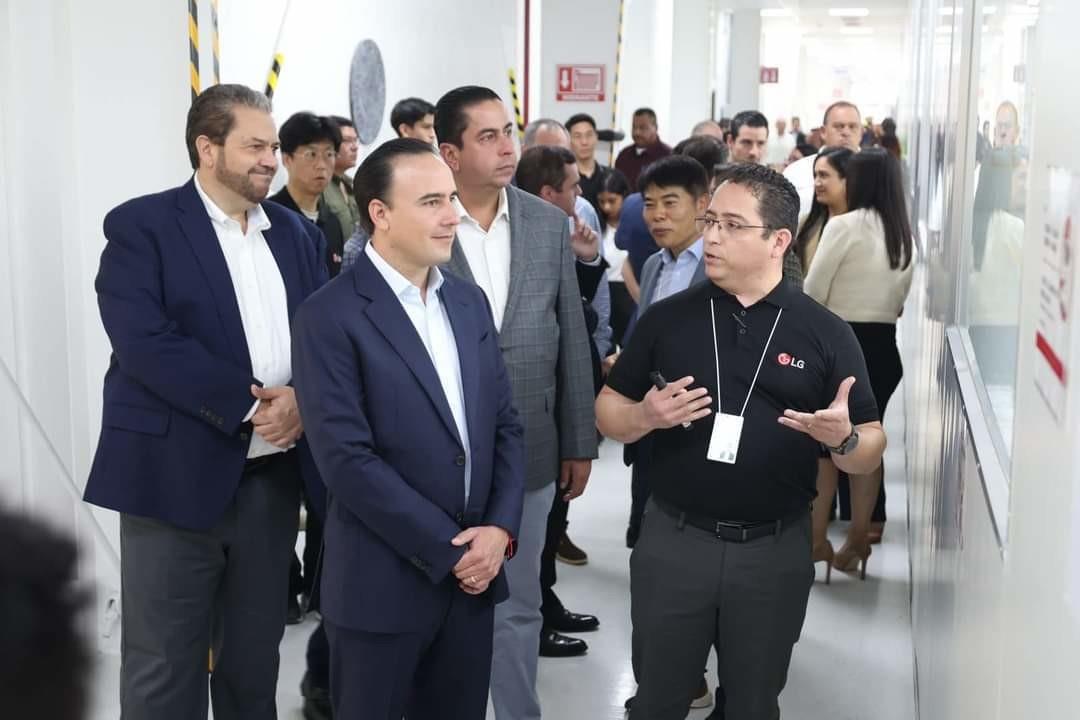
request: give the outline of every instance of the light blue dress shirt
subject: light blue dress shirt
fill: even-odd
[[[650,302],[655,303],[688,288],[695,272],[703,256],[703,238],[700,238],[675,258],[667,248],[660,251],[662,264],[653,297]]]

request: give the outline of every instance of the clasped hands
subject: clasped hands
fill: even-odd
[[[279,448],[285,449],[293,446],[303,433],[303,428],[296,401],[294,389],[290,386],[264,387],[251,385],[251,394],[260,401],[258,407],[251,419],[255,432],[267,442]]]
[[[450,541],[456,547],[467,547],[467,551],[452,570],[458,581],[460,589],[471,595],[478,595],[486,591],[501,569],[510,537],[506,530],[496,526],[479,526],[465,529]]]

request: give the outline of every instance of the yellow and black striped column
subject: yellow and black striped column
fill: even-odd
[[[272,65],[268,76],[265,90],[265,94],[268,98],[272,98],[277,86],[281,69],[283,62],[283,54],[279,52],[274,54]]]
[[[624,14],[625,6],[625,0],[620,0],[618,17],[616,55],[613,77],[612,92],[612,116],[611,127],[613,130],[618,128],[618,98],[622,51],[623,47]],[[609,160],[609,165],[614,165],[615,153],[615,144],[614,141],[611,145]]]
[[[525,125],[521,108],[521,104],[518,93],[516,79],[516,74],[514,68],[509,68],[508,73],[513,107],[515,116],[515,120],[519,136],[519,139],[523,139],[524,135]]]
[[[188,0],[189,65],[190,69],[190,77],[191,97],[193,102],[200,93],[199,54],[198,0]]]
[[[213,75],[213,84],[220,84],[220,46],[218,16],[218,10],[219,0],[210,0],[211,16]]]

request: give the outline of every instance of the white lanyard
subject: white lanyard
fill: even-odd
[[[780,308],[778,312],[755,372],[753,379],[738,417],[743,417],[755,386],[762,366],[784,308]],[[714,300],[710,298],[710,310],[712,326],[717,387],[717,410],[718,414],[722,413],[721,400],[720,371],[718,346],[715,315]]]

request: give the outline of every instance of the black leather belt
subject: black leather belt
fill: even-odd
[[[274,462],[283,459],[288,456],[290,451],[276,452],[246,460],[243,472],[246,474],[264,468]]]
[[[657,507],[674,519],[681,525],[687,525],[709,533],[720,539],[730,542],[743,543],[769,536],[779,536],[785,528],[806,517],[809,508],[802,509],[780,520],[748,523],[716,520],[708,517],[684,512],[654,496],[652,500]]]

